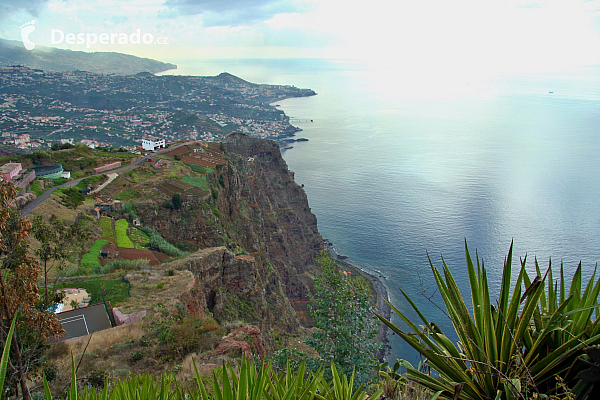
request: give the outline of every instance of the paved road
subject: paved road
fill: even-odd
[[[76,186],[81,180],[87,177],[82,177],[68,182],[62,185],[56,186],[47,190],[41,195],[31,202],[26,205],[21,211],[21,216],[27,216],[40,204],[49,197],[52,192],[59,188]],[[147,161],[147,159],[183,146],[195,143],[195,141],[190,141],[159,150],[153,153],[148,154],[128,165],[109,171],[109,173],[120,173],[134,168]],[[102,175],[106,174],[106,172],[89,176],[88,177]]]

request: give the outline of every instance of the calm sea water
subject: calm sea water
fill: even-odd
[[[384,277],[393,303],[403,310],[408,310],[399,289],[408,292],[428,317],[448,332],[452,326],[425,296],[436,292],[426,254],[440,267],[442,254],[462,288],[464,295],[468,296],[463,240],[485,260],[493,291],[498,289],[504,259],[514,238],[515,262],[527,254],[531,266],[535,255],[544,267],[551,257],[556,268],[562,260],[570,276],[580,260],[588,277],[600,259],[600,69],[589,68],[563,73],[501,76],[473,81],[401,77],[389,71],[374,72],[350,63],[313,60],[223,60],[183,66],[181,73],[202,75],[226,71],[254,82],[293,85],[315,89],[318,96],[281,101],[280,106],[290,117],[315,121],[295,124],[304,130],[296,136],[308,138],[283,154],[298,183],[304,184],[312,210],[317,216],[321,233],[355,264]],[[398,338],[392,338],[392,356],[416,360],[416,356]],[[432,301],[441,305],[441,300],[434,296]]]

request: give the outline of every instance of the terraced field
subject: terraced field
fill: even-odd
[[[99,225],[102,229],[102,239],[107,241],[110,242],[115,242],[112,225],[112,219],[108,217],[101,217],[99,223]]]
[[[128,223],[126,219],[121,219],[115,223],[115,228],[116,242],[118,247],[125,248],[134,249],[135,247],[132,241],[127,235],[127,231]]]

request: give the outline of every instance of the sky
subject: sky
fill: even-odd
[[[233,58],[315,58],[338,59],[361,63],[371,69],[400,70],[407,74],[450,74],[470,77],[507,72],[531,72],[563,70],[580,65],[600,65],[600,0],[551,0],[547,1],[501,0],[407,1],[371,0],[367,2],[342,2],[337,0],[77,0],[2,0],[0,4],[0,38],[21,40],[21,26],[34,20],[35,29],[28,38],[37,45],[88,51],[116,51],[176,63],[194,60]],[[65,39],[68,33],[85,37],[83,43],[68,44]],[[107,44],[93,43],[93,37],[103,34],[115,36]],[[145,36],[149,44],[137,43],[134,35],[139,31],[140,38]]]

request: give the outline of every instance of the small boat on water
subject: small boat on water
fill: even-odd
[[[346,259],[349,257],[345,255],[340,255],[338,254],[337,258],[341,260]]]

